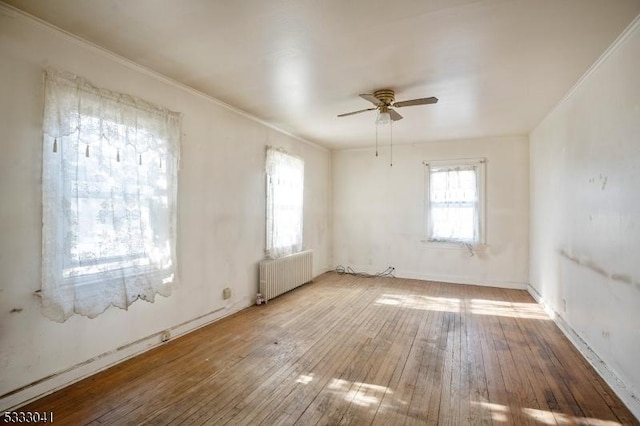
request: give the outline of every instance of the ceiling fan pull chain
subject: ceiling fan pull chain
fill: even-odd
[[[376,157],[378,157],[378,126],[377,122],[375,127],[376,129]]]
[[[394,166],[393,165],[393,130],[392,132],[393,126],[393,122],[392,120],[389,124],[390,130],[390,167]]]

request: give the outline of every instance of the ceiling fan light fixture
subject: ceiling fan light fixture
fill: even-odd
[[[384,125],[392,123],[391,122],[391,117],[389,112],[387,111],[383,111],[385,112],[379,112],[376,120],[376,124],[380,124]]]

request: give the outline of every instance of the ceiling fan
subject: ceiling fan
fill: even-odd
[[[365,109],[338,115],[338,117],[343,117],[361,113],[367,111],[378,110],[379,114],[378,121],[388,122],[389,121],[396,121],[402,119],[403,117],[391,107],[396,108],[437,103],[438,99],[435,97],[421,98],[404,101],[395,102],[395,94],[393,90],[389,89],[380,89],[382,90],[377,90],[372,94],[359,94],[360,97],[374,104],[375,107]]]
[[[371,94],[360,94],[359,96],[375,105],[375,107],[365,109],[338,115],[338,117],[344,117],[368,111],[377,110],[379,111],[376,121],[376,158],[378,155],[378,129],[379,125],[383,125],[388,128],[389,132],[390,156],[391,160],[390,165],[393,166],[393,148],[392,127],[391,123],[402,119],[403,117],[392,108],[399,108],[403,107],[430,104],[434,104],[438,102],[437,97],[419,98],[405,101],[395,102],[395,92],[390,89],[380,89]]]

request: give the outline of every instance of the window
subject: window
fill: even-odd
[[[266,157],[266,185],[267,189],[266,200],[266,255],[270,258],[276,258],[302,251],[303,215],[304,161],[277,148],[268,147]]]
[[[179,152],[180,118],[178,114],[133,97],[97,88],[82,78],[62,72],[46,70],[43,158],[43,238],[42,283],[43,313],[51,319],[62,322],[75,313],[93,318],[112,305],[125,309],[138,298],[152,302],[157,293],[168,297],[175,282],[176,260],[175,246],[177,173]]]
[[[484,160],[470,160],[451,162],[431,162],[426,165],[426,188],[427,242],[443,242],[476,245],[484,243]]]

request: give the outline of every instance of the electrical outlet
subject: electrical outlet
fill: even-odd
[[[567,304],[566,299],[563,298],[562,300],[563,312],[565,312],[566,314],[567,308]]]
[[[223,299],[226,299],[224,300],[231,298],[231,290],[230,288],[227,288],[223,289]]]
[[[160,334],[160,338],[161,342],[165,342],[169,340],[171,338],[171,334],[169,330],[165,330]]]

